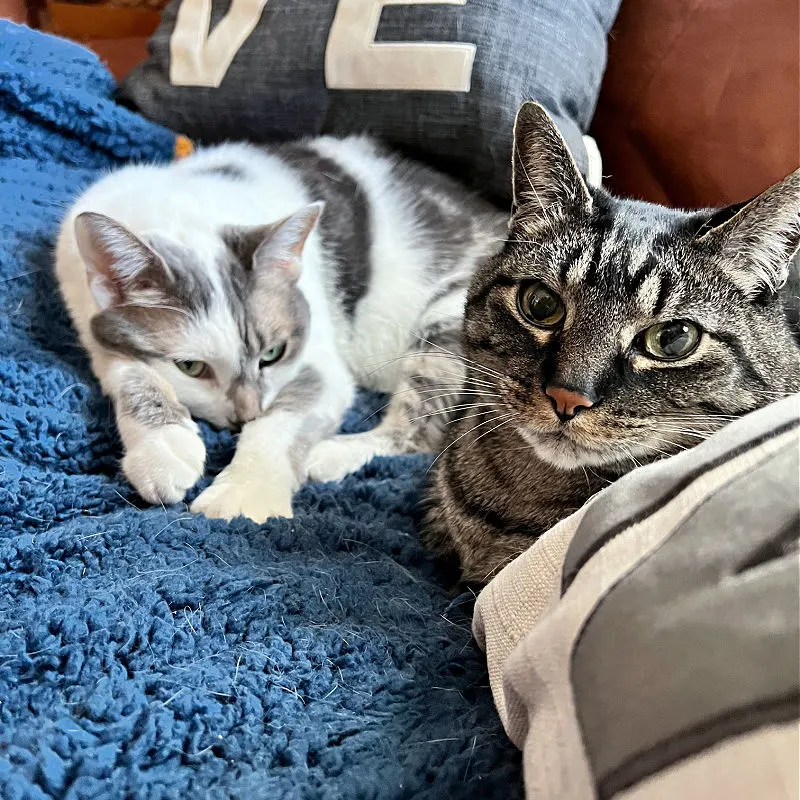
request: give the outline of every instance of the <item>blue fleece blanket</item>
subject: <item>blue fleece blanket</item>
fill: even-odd
[[[113,80],[92,54],[77,46],[0,21],[0,739],[0,796],[5,800],[53,798],[264,798],[510,798],[521,795],[519,757],[505,737],[493,707],[481,655],[470,638],[468,605],[449,596],[417,538],[415,510],[428,461],[420,458],[380,459],[338,485],[308,485],[297,496],[295,517],[259,526],[241,519],[231,524],[190,516],[185,507],[137,509],[138,501],[118,470],[120,450],[108,401],[100,395],[59,300],[51,268],[53,242],[64,205],[100,171],[129,160],[170,158],[174,135],[112,104]],[[213,472],[231,458],[232,439],[205,430]],[[374,398],[364,396],[345,424],[354,431],[377,406]]]

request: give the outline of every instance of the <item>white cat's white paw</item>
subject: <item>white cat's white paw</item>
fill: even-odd
[[[229,521],[240,515],[248,518],[257,523],[262,523],[272,517],[292,518],[292,488],[284,482],[271,481],[270,476],[266,474],[260,477],[254,476],[250,470],[238,470],[232,465],[221,472],[210,486],[200,494],[192,504],[190,511],[212,518],[224,519]]]
[[[203,475],[206,452],[203,442],[193,424],[173,424],[139,431],[133,442],[127,441],[128,446],[122,461],[123,473],[141,496],[148,502],[154,504],[173,504],[182,500],[185,494]]]
[[[308,478],[315,481],[337,481],[360,468],[374,457],[382,453],[381,443],[374,437],[362,434],[340,435],[321,441],[311,449],[308,459]]]

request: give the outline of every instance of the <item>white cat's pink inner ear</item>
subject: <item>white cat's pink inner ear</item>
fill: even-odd
[[[79,215],[76,219],[74,225],[76,241],[81,256],[87,268],[87,278],[92,295],[100,308],[104,309],[121,301],[121,295],[115,279],[113,268],[114,257],[103,233],[106,221],[112,221],[103,215],[86,212]]]
[[[76,240],[80,254],[87,268],[87,277],[90,289],[95,300],[102,309],[123,301],[127,285],[135,276],[149,265],[154,254],[146,244],[124,226],[109,217],[98,213],[84,212],[77,217],[74,224]]]
[[[255,269],[274,268],[285,270],[293,280],[298,279],[302,269],[301,258],[307,239],[314,229],[324,209],[324,202],[315,202],[277,222],[268,236],[257,249],[253,258]]]

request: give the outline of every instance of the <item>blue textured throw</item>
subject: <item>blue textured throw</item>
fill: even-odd
[[[0,799],[211,798],[504,798],[522,796],[519,756],[506,738],[492,704],[484,662],[469,633],[469,605],[450,597],[417,539],[415,510],[428,459],[380,459],[338,485],[308,485],[297,495],[294,520],[273,520],[261,526],[240,519],[229,524],[190,515],[185,507],[137,508],[138,500],[118,470],[120,451],[109,402],[101,396],[60,302],[52,272],[52,247],[64,205],[102,170],[132,159],[170,158],[174,135],[113,104],[114,81],[91,53],[75,45],[0,21],[0,679]],[[213,473],[232,455],[232,437],[205,430]],[[364,395],[345,426],[355,431],[380,402]]]

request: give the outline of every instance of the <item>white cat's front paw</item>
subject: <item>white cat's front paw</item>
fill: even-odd
[[[193,486],[203,474],[206,452],[203,442],[195,428],[179,423],[142,430],[129,445],[122,460],[123,473],[141,496],[148,502],[154,504],[173,504],[182,500],[187,490]]]
[[[262,523],[272,517],[292,518],[292,487],[282,482],[271,482],[269,476],[265,475],[259,479],[248,470],[238,470],[232,465],[221,472],[210,486],[198,496],[191,506],[191,511],[212,518],[224,519],[229,521],[240,515],[248,518],[257,523]]]
[[[308,458],[308,478],[315,481],[337,481],[358,470],[375,456],[382,453],[381,442],[375,438],[365,434],[355,434],[351,435],[339,435],[322,441],[313,447]]]

